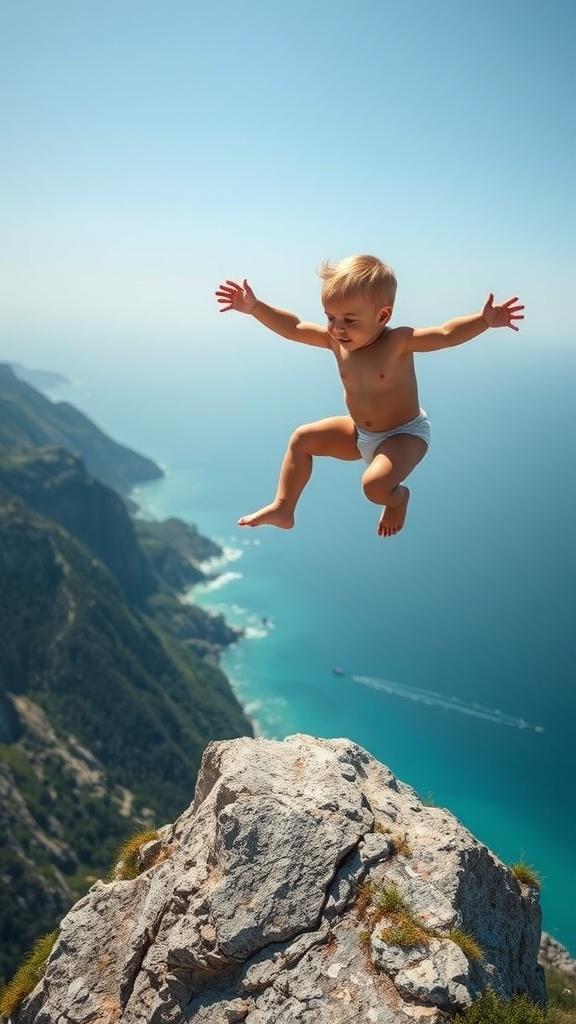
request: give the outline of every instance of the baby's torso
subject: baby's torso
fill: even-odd
[[[340,344],[334,342],[333,347],[343,385],[346,404],[352,418],[358,426],[371,431],[389,430],[412,419],[419,414],[418,392],[412,353],[405,353],[401,331],[388,330],[370,346],[354,351],[348,351]]]

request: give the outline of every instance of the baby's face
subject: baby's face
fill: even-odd
[[[390,316],[391,307],[375,307],[374,302],[359,294],[342,299],[329,301],[325,306],[328,334],[336,341],[342,344],[346,350],[353,351],[370,345],[382,331]]]

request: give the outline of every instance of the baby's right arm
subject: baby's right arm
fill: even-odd
[[[282,337],[316,347],[330,348],[329,336],[326,328],[315,324],[303,322],[294,314],[270,306],[257,299],[245,278],[242,286],[228,279],[215,293],[221,306],[220,312],[225,312],[232,309],[252,315],[262,324]]]

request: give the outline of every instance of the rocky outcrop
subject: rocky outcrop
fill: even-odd
[[[539,961],[542,966],[576,977],[576,962],[571,956],[567,949],[550,935],[544,932],[541,936],[539,957]]]
[[[201,535],[195,526],[173,517],[161,521],[153,521],[142,519],[135,520],[135,526],[139,542],[153,568],[160,579],[172,589],[178,592],[184,591],[208,578],[201,564],[222,557],[223,552],[219,545]]]
[[[174,1023],[319,1024],[440,1022],[467,1005],[489,984],[504,998],[521,992],[544,1001],[543,969],[537,965],[541,915],[536,891],[520,884],[512,873],[446,810],[423,805],[414,791],[353,742],[294,736],[282,742],[246,739],[211,743],[205,751],[193,805],[140,851],[142,873],[133,881],[98,882],[63,921],[43,979],[15,1016],[19,1024],[77,1024],[88,1021],[158,1024]],[[417,929],[419,939],[399,944],[391,939],[389,928],[402,920]],[[472,959],[460,933],[473,937],[483,951],[480,959]],[[391,893],[396,901],[396,914],[389,905]]]

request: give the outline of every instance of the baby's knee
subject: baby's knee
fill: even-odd
[[[306,452],[310,444],[311,438],[311,431],[307,425],[301,425],[295,429],[291,436],[289,444],[290,447],[293,451]]]
[[[367,499],[378,504],[386,504],[386,499],[393,489],[393,483],[391,479],[388,479],[386,475],[380,474],[376,475],[368,469],[364,474],[362,481],[362,485],[364,493]]]

